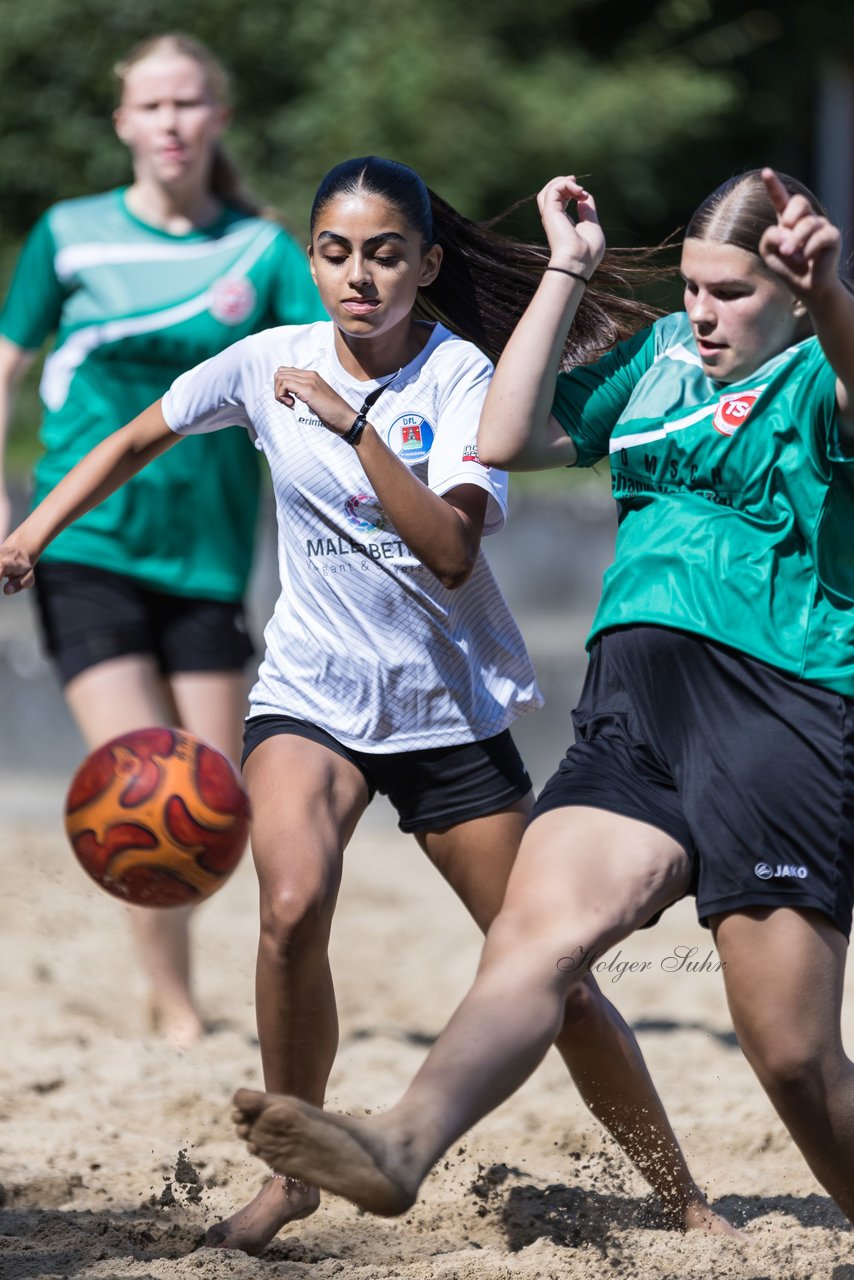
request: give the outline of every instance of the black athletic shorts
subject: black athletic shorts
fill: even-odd
[[[588,805],[644,821],[670,834],[693,859],[698,915],[704,924],[712,915],[752,907],[791,907],[821,910],[847,938],[850,932],[854,894],[854,700],[810,684],[741,653],[676,630],[652,626],[632,626],[602,634],[591,649],[589,672],[573,719],[576,741],[537,800],[533,816],[567,805]]]
[[[527,795],[533,786],[509,731],[479,742],[385,754],[356,751],[346,747],[320,727],[285,715],[260,715],[246,719],[242,763],[263,740],[280,734],[293,735],[317,742],[353,763],[364,775],[371,800],[377,791],[387,796],[398,813],[400,830],[408,833],[439,830],[502,810]]]
[[[253,652],[242,603],[173,595],[153,590],[129,577],[101,569],[73,563],[50,561],[37,565],[35,590],[45,646],[55,661],[64,684],[87,669],[109,659],[130,655],[153,655],[164,675],[186,672],[240,672]]]

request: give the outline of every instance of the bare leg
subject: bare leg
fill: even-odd
[[[564,1023],[556,1044],[586,1105],[612,1135],[659,1197],[666,1219],[685,1230],[698,1229],[717,1234],[739,1234],[725,1218],[713,1211],[692,1176],[633,1033],[616,1008],[602,994],[590,974],[569,992]]]
[[[844,936],[819,912],[779,909],[725,914],[714,922],[716,942],[724,968],[727,996],[741,1046],[769,1097],[814,1174],[850,1220],[854,1222],[854,1065],[846,1056],[842,1045],[840,1019],[847,942]]]
[[[666,1214],[677,1226],[732,1233],[731,1224],[711,1210],[702,1192],[694,1182],[631,1029],[604,996],[589,973],[584,980],[572,988],[567,1001],[563,1026],[556,1042],[578,1090],[593,1114],[611,1133],[661,1199]],[[531,795],[506,810],[441,831],[420,833],[417,840],[485,933],[501,907],[511,870],[532,808]]]
[[[131,921],[138,953],[151,983],[151,1010],[153,1023],[178,1048],[189,1049],[204,1033],[204,1026],[193,997],[190,945],[190,926],[192,908],[153,910],[145,908],[131,910]],[[170,676],[167,687],[170,704],[175,708],[169,723],[179,725],[221,751],[237,766],[242,748],[242,725],[246,704],[246,680],[242,672],[187,672]]]
[[[240,1090],[236,1096],[238,1129],[253,1152],[276,1168],[343,1195],[376,1213],[401,1213],[415,1197],[425,1173],[454,1140],[507,1097],[530,1075],[562,1028],[568,991],[581,980],[592,957],[627,937],[653,913],[682,895],[689,884],[689,862],[683,850],[661,831],[635,821],[591,809],[570,808],[542,815],[527,831],[509,881],[505,903],[488,935],[475,982],[403,1097],[387,1114],[366,1121],[328,1116],[297,1101]],[[625,848],[632,849],[631,865],[626,867]]]
[[[132,655],[106,661],[86,670],[69,682],[65,690],[66,702],[90,750],[124,732],[151,725],[179,723],[179,717],[169,686],[162,678],[151,656]],[[188,1047],[203,1031],[191,994],[189,969],[188,908],[161,910],[131,907],[127,909],[138,957],[149,984],[151,1021],[178,1047]]]
[[[261,927],[257,967],[256,1008],[265,1084],[271,1089],[294,1094],[321,1107],[337,1047],[337,1012],[327,952],[329,933],[340,881],[343,852],[366,805],[368,791],[361,771],[338,755],[306,739],[285,735],[262,742],[247,760],[245,772],[253,808],[252,845],[260,885]],[[238,1213],[210,1229],[205,1243],[258,1255],[286,1223],[315,1211],[320,1199],[316,1188],[294,1178],[274,1178]]]

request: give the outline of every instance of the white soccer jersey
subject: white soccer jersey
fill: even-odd
[[[409,551],[372,494],[356,450],[322,426],[306,406],[284,407],[274,397],[274,376],[279,365],[316,370],[356,411],[379,382],[358,382],[343,370],[335,352],[332,322],[270,329],[241,341],[177,379],[162,401],[166,421],[176,433],[208,432],[237,422],[245,425],[269,463],[276,497],[281,593],[265,633],[266,651],[251,697],[251,715],[287,714],[318,725],[348,747],[367,752],[398,752],[482,740],[503,731],[516,716],[543,704],[524,643],[482,552],[467,583],[450,592]],[[437,324],[423,351],[388,384],[370,411],[370,421],[389,446],[433,491],[441,495],[461,484],[474,484],[488,491],[485,533],[502,528],[506,511],[507,476],[480,464],[474,441],[492,366],[476,348]]]

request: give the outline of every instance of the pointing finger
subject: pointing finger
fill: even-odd
[[[762,170],[761,176],[778,217],[783,214],[790,199],[790,194],[774,170],[767,167]]]

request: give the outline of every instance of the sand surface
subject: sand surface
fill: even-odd
[[[247,858],[226,888],[197,914],[198,991],[214,1030],[192,1054],[176,1052],[147,1032],[121,908],[86,879],[66,847],[60,824],[61,785],[22,788],[5,776],[0,956],[5,989],[0,1062],[0,1276],[220,1280],[255,1277],[360,1280],[495,1280],[730,1277],[854,1279],[854,1240],[841,1215],[815,1183],[750,1073],[734,1041],[719,974],[703,963],[711,944],[684,903],[620,949],[635,971],[601,973],[604,987],[634,1026],[696,1175],[715,1203],[746,1230],[743,1244],[664,1230],[645,1185],[577,1099],[554,1052],[519,1094],[465,1139],[428,1181],[418,1204],[403,1220],[377,1220],[329,1197],[316,1215],[284,1232],[261,1259],[200,1248],[204,1228],[250,1197],[263,1172],[232,1135],[228,1102],[235,1085],[260,1085],[252,990],[256,921],[255,877]],[[394,1099],[468,984],[480,947],[475,928],[409,839],[398,834],[380,807],[366,821],[350,848],[332,949],[341,1014],[341,1048],[329,1091],[329,1106],[354,1112],[384,1108]],[[694,947],[698,971],[673,971],[677,949]],[[854,999],[845,1012],[848,1043],[854,1039]]]

